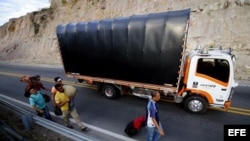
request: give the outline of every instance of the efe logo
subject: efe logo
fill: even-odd
[[[246,136],[246,129],[228,129],[228,136]]]
[[[243,141],[249,141],[250,135],[250,125],[224,125],[224,141],[238,140]]]

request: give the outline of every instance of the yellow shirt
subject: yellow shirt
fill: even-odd
[[[63,102],[67,101],[62,107],[61,105],[61,110],[64,111],[68,110],[69,108],[69,104],[68,100],[69,102],[69,97],[65,94],[58,91],[57,90],[55,97],[55,101],[57,104],[60,103],[65,103]]]

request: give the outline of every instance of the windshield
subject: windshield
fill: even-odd
[[[196,72],[198,73],[212,77],[216,79],[224,82],[227,83],[229,78],[230,71],[229,62],[227,60],[223,59],[205,58],[200,58],[199,60],[198,58],[197,68]]]

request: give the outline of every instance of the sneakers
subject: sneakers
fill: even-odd
[[[88,129],[88,127],[83,127],[85,128],[81,128],[81,131],[87,131]],[[71,125],[67,125],[66,127],[73,129],[73,126]]]
[[[87,131],[88,129],[88,127],[85,127],[80,130],[82,131]]]
[[[73,126],[71,125],[67,125],[67,127],[73,129]]]

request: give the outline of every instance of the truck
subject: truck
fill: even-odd
[[[56,29],[56,33],[58,41],[58,45],[65,73],[68,78],[72,78],[81,82],[85,82],[89,84],[96,85],[97,90],[104,94],[107,98],[114,99],[118,98],[125,94],[129,94],[145,98],[149,97],[152,91],[160,91],[162,98],[172,98],[172,101],[182,106],[186,111],[197,114],[205,113],[211,107],[227,110],[231,106],[231,102],[234,90],[238,85],[234,78],[234,65],[235,55],[232,54],[232,48],[212,47],[201,47],[199,46],[194,49],[187,49],[187,43],[188,31],[190,20],[190,9],[183,9],[185,10],[170,11],[140,15],[133,15],[125,17],[107,18],[106,19],[67,23],[58,25]]]

